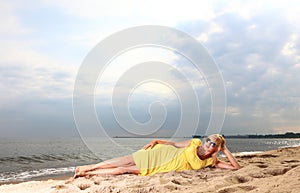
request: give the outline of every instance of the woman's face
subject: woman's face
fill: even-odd
[[[206,140],[205,144],[204,145],[205,150],[210,153],[214,153],[218,149],[219,145],[215,139],[208,137]]]

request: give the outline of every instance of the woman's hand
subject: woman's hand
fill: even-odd
[[[227,148],[225,144],[224,146],[219,150],[223,152],[226,151]]]
[[[221,168],[234,169],[240,169],[241,167],[235,158],[232,154],[227,148],[225,145],[221,150],[225,155],[229,161],[231,163],[227,163],[222,161],[218,161],[216,165],[214,166],[217,167]]]
[[[154,140],[152,141],[143,147],[144,150],[146,150],[150,148],[151,149],[157,144],[159,143],[155,140]]]
[[[177,148],[181,148],[188,147],[190,144],[191,140],[184,141],[178,142],[167,141],[161,140],[154,140],[152,141],[143,147],[143,149],[145,149],[146,150],[150,148],[151,149],[156,145],[158,144],[171,145]]]

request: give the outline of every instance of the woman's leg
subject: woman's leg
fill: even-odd
[[[132,155],[129,155],[127,156],[115,158],[105,161],[101,162],[97,164],[82,166],[77,167],[75,170],[75,176],[82,174],[80,173],[85,173],[89,171],[100,169],[104,169],[122,167],[135,166],[135,163]]]
[[[118,167],[114,168],[98,169],[97,170],[89,171],[83,173],[82,176],[89,175],[95,175],[108,174],[112,175],[127,174],[138,174],[140,173],[138,168],[135,165],[133,166]]]

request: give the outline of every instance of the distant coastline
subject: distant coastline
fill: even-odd
[[[256,134],[244,135],[222,135],[226,138],[300,138],[300,133],[286,132],[288,133],[282,134],[270,134],[260,135]],[[207,136],[198,135],[194,135],[191,137],[196,138],[204,138]]]
[[[222,135],[226,138],[300,138],[300,133],[286,132],[288,133],[282,134],[263,134],[265,135],[259,134],[254,134],[236,135]],[[170,138],[170,137],[174,138],[175,137],[169,136],[132,136],[115,136],[112,138]],[[204,138],[208,136],[203,135],[193,135],[190,137],[195,138]],[[176,137],[179,138],[191,138],[189,137]]]

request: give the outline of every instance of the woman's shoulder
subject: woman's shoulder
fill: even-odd
[[[200,139],[198,138],[194,138],[192,139],[191,140],[191,144],[190,145],[196,146],[200,146],[202,143]]]

